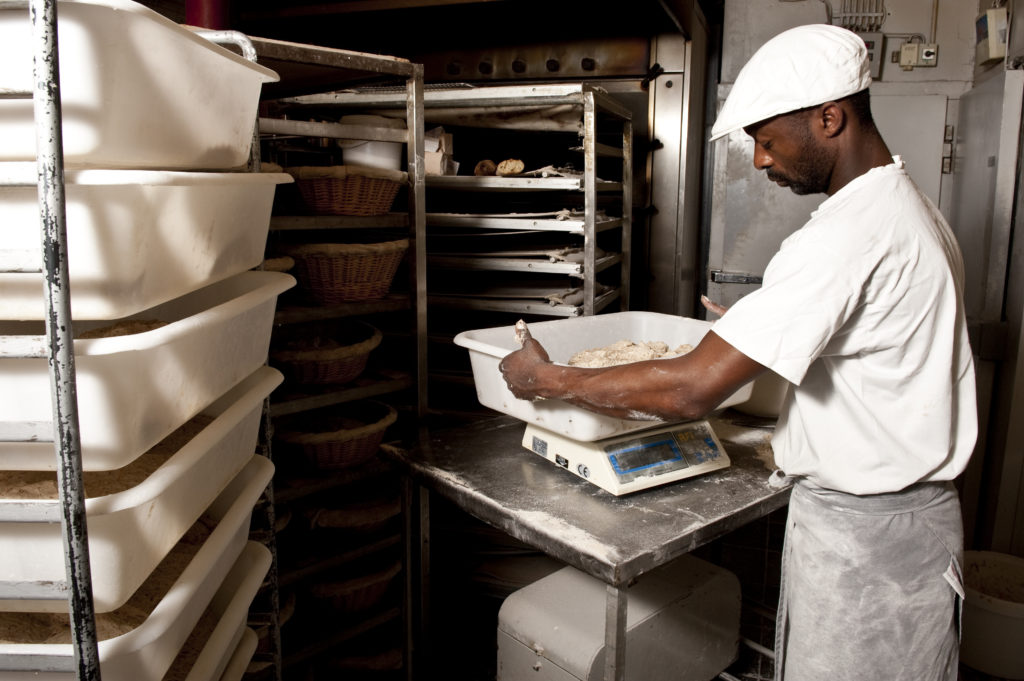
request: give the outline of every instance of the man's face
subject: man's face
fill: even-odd
[[[802,111],[775,117],[766,121],[749,126],[745,130],[754,140],[755,145],[753,162],[756,169],[765,170],[768,178],[783,187],[789,187],[796,195],[803,195],[826,192],[829,186],[833,163],[825,149],[814,137],[811,130],[811,119],[807,112]]]

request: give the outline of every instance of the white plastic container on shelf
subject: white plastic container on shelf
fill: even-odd
[[[227,663],[219,681],[241,681],[248,669],[258,645],[258,637],[253,629],[245,626],[240,640]]]
[[[250,540],[244,549],[212,600],[203,616],[217,619],[212,629],[204,627],[203,638],[198,641],[195,630],[173,663],[168,673],[183,681],[218,681],[226,671],[233,655],[243,641],[249,609],[269,569],[272,560],[269,548]],[[255,647],[255,633],[253,632],[253,650]],[[195,650],[188,649],[194,645]]]
[[[79,339],[74,342],[83,470],[115,470],[129,463],[201,411],[266,362],[278,294],[295,285],[293,276],[277,272],[248,271],[135,315],[132,320],[164,320],[167,325],[143,333],[103,338]],[[2,359],[0,363],[0,436],[24,432],[25,424],[46,424],[52,420],[49,376],[46,359]],[[57,466],[52,442],[0,442],[0,470],[53,470]],[[42,334],[42,322],[0,322],[0,334]],[[108,326],[102,322],[75,322],[75,333]]]
[[[109,680],[160,681],[164,675],[248,543],[247,537],[254,504],[273,476],[274,466],[265,456],[253,455],[250,461],[208,509],[206,514],[217,523],[206,540],[175,582],[141,625],[122,635],[99,641],[98,648],[102,677]],[[54,655],[67,658],[67,669],[74,669],[72,644],[0,644],[0,657]],[[73,681],[75,673],[26,670],[3,672],[3,681]]]
[[[400,170],[404,144],[399,142],[390,142],[371,140],[338,140],[338,144],[342,149],[342,162],[346,165],[350,165]],[[397,118],[373,115],[348,115],[340,118],[340,124],[399,129],[406,129],[405,121]]]
[[[291,175],[280,173],[234,173],[102,170],[70,170],[65,174],[69,273],[73,319],[108,320],[128,316],[257,266],[263,259],[276,185],[294,181]],[[0,259],[19,259],[27,266],[42,266],[35,163],[0,164],[0,211],[4,215],[0,243]],[[0,273],[0,319],[43,320],[43,276],[31,273]],[[21,182],[32,186],[2,186],[6,182]]]
[[[201,37],[143,5],[125,0],[61,0],[58,4],[58,41],[63,122],[63,144],[66,164],[99,167],[181,169],[228,169],[244,165],[249,156],[262,84],[279,80],[278,74]],[[32,91],[32,35],[27,7],[0,10],[0,89]],[[0,99],[0,161],[33,160],[36,156],[32,100]]]
[[[660,422],[619,419],[595,413],[559,400],[528,401],[516,398],[508,389],[498,367],[502,357],[519,348],[512,325],[460,332],[453,341],[469,350],[472,370],[478,399],[485,406],[579,441],[593,441],[650,427]],[[581,350],[604,347],[621,340],[666,342],[671,349],[685,343],[696,346],[712,326],[712,322],[653,312],[618,312],[534,323],[529,325],[531,335],[544,346],[553,362],[567,364],[572,355]],[[749,384],[721,402],[719,409],[746,401],[753,391]]]
[[[263,401],[282,381],[281,373],[263,366],[202,413],[214,419],[139,485],[116,493],[85,499],[94,605],[98,613],[112,612],[127,601],[190,527],[252,457],[256,447]],[[60,525],[49,523],[0,522],[0,582],[11,584],[40,581],[60,581],[66,577]],[[68,604],[62,600],[24,600],[0,601],[0,610],[21,612],[44,611],[65,612]],[[0,511],[16,500],[0,499]],[[16,503],[46,503],[18,499]]]

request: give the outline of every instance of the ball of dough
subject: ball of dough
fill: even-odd
[[[497,175],[502,176],[509,176],[521,174],[525,167],[523,161],[516,159],[506,159],[498,164],[496,171]]]
[[[492,176],[496,174],[497,167],[493,161],[489,159],[483,159],[475,166],[474,173],[475,176]]]

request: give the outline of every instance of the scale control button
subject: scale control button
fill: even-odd
[[[555,454],[555,463],[564,468],[568,468],[570,462],[565,457]]]
[[[590,470],[586,465],[581,463],[577,467],[577,471],[582,477],[586,478],[590,478]]]

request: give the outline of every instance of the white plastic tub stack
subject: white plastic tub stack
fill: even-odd
[[[240,681],[246,673],[258,645],[258,637],[253,629],[245,626],[240,640],[227,663],[219,681]]]
[[[167,676],[185,681],[219,681],[227,671],[237,651],[241,657],[248,653],[245,664],[249,663],[256,646],[256,634],[246,626],[248,610],[269,569],[272,558],[269,549],[255,542],[249,542],[213,598],[193,632],[172,664]],[[252,636],[247,641],[246,631]]]
[[[294,277],[281,273],[249,271],[138,314],[134,319],[168,321],[165,326],[144,332],[105,338],[78,339],[74,342],[83,464],[84,470],[111,470],[125,466],[202,410],[266,362],[277,295],[294,285]],[[5,389],[0,392],[0,428],[14,429],[20,422],[44,422],[50,419],[50,397],[46,359],[5,359],[0,362],[0,375]],[[56,467],[51,443],[0,442],[0,470],[44,470]],[[42,322],[0,322],[0,333],[42,333]],[[106,327],[107,323],[75,322],[76,332]]]
[[[257,266],[263,259],[276,185],[294,181],[290,175],[279,173],[225,173],[90,169],[67,171],[65,177],[72,315],[76,319],[114,319],[128,316]],[[22,259],[27,266],[41,263],[38,204],[35,163],[0,163],[0,204],[4,216],[0,226],[0,260]],[[39,273],[0,273],[0,298],[4,319],[43,319],[43,277]],[[23,186],[2,186],[5,181]]]
[[[62,0],[57,4],[64,153],[67,166],[180,170],[220,170],[244,166],[248,159],[262,84],[279,80],[277,74],[201,37],[140,4],[126,0]],[[28,8],[17,7],[0,12],[0,89],[32,90],[32,48]],[[32,100],[0,100],[0,161],[31,161],[36,157]]]
[[[100,617],[133,606],[134,596],[155,579],[195,522],[212,523],[212,533],[162,600],[138,628],[98,643],[102,677],[115,680],[161,681],[203,615],[217,619],[213,632],[183,671],[191,681],[217,681],[245,656],[247,610],[267,571],[268,549],[247,542],[250,518],[273,473],[273,463],[255,453],[264,400],[283,378],[266,364],[277,297],[296,283],[291,275],[250,270],[262,262],[276,185],[294,180],[288,174],[246,173],[262,84],[278,80],[278,75],[130,0],[58,0],[57,11],[71,308],[82,462],[87,475],[117,475],[187,425],[199,431],[142,481],[118,492],[85,499],[94,604]],[[0,348],[7,353],[44,332],[40,242],[33,101],[0,97],[0,270]],[[50,378],[46,359],[0,358],[0,471],[53,471],[57,464],[53,443],[22,440],[46,436],[52,415]],[[64,553],[59,524],[21,522],[23,508],[55,502],[0,496],[0,583],[10,586],[64,580]],[[9,3],[0,12],[0,92],[32,91],[32,43],[28,8]],[[44,656],[72,658],[71,644],[34,643],[0,644],[0,658],[25,668],[0,673],[4,681],[70,679],[74,674],[50,671]],[[0,600],[0,616],[16,618],[69,610],[65,601]],[[144,323],[148,330],[82,339],[83,332]]]
[[[239,587],[228,578],[236,564],[242,572],[249,568],[260,569],[261,546],[252,549],[247,537],[253,506],[273,476],[273,465],[264,457],[254,454],[246,465],[217,498],[203,516],[215,527],[164,596],[141,625],[121,635],[100,641],[98,645],[102,677],[115,681],[160,681],[179,653],[206,609],[220,592],[219,602],[235,600],[229,595]],[[71,644],[35,643],[0,643],[0,656],[35,656],[44,654],[72,658],[73,652]],[[73,673],[51,672],[27,670],[23,672],[3,672],[3,681],[70,681],[76,677]]]
[[[122,491],[86,500],[94,604],[97,612],[111,612],[124,604],[210,504],[253,457],[263,401],[282,380],[280,372],[264,366],[202,412],[213,420],[141,483]],[[60,526],[56,524],[0,522],[0,582],[10,584],[63,579],[65,570]],[[0,600],[0,611],[40,611],[67,612],[67,603],[60,601]],[[0,498],[0,508],[12,502]]]

